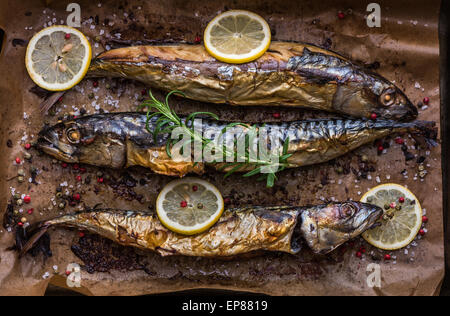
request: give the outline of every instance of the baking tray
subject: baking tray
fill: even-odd
[[[199,7],[196,2],[169,1],[163,5],[155,2],[136,1],[131,4],[123,1],[110,1],[100,8],[97,3],[80,2],[84,11],[95,20],[96,12],[112,11],[122,15],[130,6],[148,8],[142,24],[149,39],[160,39],[170,37],[192,41],[201,32],[208,20],[221,11],[234,8],[244,8],[259,13],[267,19],[274,32],[273,37],[279,40],[300,40],[328,47],[363,63],[381,62],[380,72],[406,90],[415,103],[421,99],[425,91],[432,97],[434,108],[421,112],[420,118],[438,120],[439,89],[437,89],[437,21],[439,1],[418,1],[416,6],[410,6],[408,1],[391,2],[381,1],[384,27],[380,30],[366,30],[364,17],[365,6],[357,2],[347,1],[323,3],[287,1],[280,4],[273,1],[256,1],[251,4],[243,3],[211,1]],[[175,275],[153,279],[142,275],[142,271],[84,274],[85,294],[121,294],[111,284],[112,280],[129,294],[142,294],[198,288],[232,289],[272,294],[438,294],[443,273],[442,207],[439,147],[431,152],[432,158],[438,160],[431,169],[426,181],[435,187],[426,192],[426,186],[411,184],[432,216],[428,237],[420,241],[414,263],[400,255],[397,264],[383,264],[386,272],[383,289],[370,289],[365,286],[365,267],[370,261],[368,257],[360,261],[352,255],[355,248],[349,246],[346,253],[326,258],[302,258],[300,262],[289,257],[269,254],[263,258],[247,258],[229,262],[209,262],[206,266],[214,266],[206,277],[186,273],[180,277]],[[253,204],[296,204],[319,203],[324,196],[338,199],[357,198],[360,192],[376,184],[375,174],[372,181],[361,180],[357,189],[354,183],[356,177],[351,172],[340,176],[344,181],[344,186],[331,183],[322,184],[324,171],[330,181],[339,179],[334,172],[336,163],[353,165],[361,154],[373,155],[374,148],[368,146],[331,163],[310,168],[288,171],[283,174],[281,182],[273,191],[255,186],[243,195],[232,191],[233,187],[251,188],[253,184],[236,176],[225,182],[220,174],[206,175],[207,179],[217,184],[227,197],[231,197],[234,206]],[[0,13],[0,24],[8,11],[8,20],[15,21],[15,28],[6,34],[6,46],[1,54],[12,58],[20,69],[20,75],[0,84],[1,93],[9,92],[10,106],[0,113],[2,122],[15,122],[2,130],[2,141],[11,138],[20,142],[18,131],[29,130],[35,133],[43,123],[36,108],[40,99],[27,91],[32,85],[19,61],[23,60],[23,48],[11,46],[11,40],[17,37],[31,37],[34,31],[22,31],[32,23],[38,30],[46,19],[46,13],[35,22],[29,23],[24,16],[26,11],[32,11],[35,17],[47,10],[37,1],[12,2],[6,0]],[[63,267],[67,260],[81,262],[69,249],[71,245],[79,243],[76,232],[59,230],[52,233],[55,256],[45,265],[38,259],[18,263],[12,259],[3,257],[3,263],[12,264],[6,278],[5,271],[0,272],[1,286],[8,286],[9,293],[14,293],[14,286],[22,288],[25,283],[37,294],[42,294],[49,281],[41,278],[55,263]],[[219,107],[181,100],[176,102],[175,109],[185,113],[198,108],[216,112],[223,118],[232,120],[271,121],[273,109]],[[116,197],[111,189],[101,188],[101,195],[87,194],[85,202],[91,205],[98,201],[106,203],[116,199],[116,206],[123,208],[143,208],[151,205],[157,192],[170,179],[149,174],[152,185],[146,205]],[[54,188],[50,180],[56,176],[70,181],[74,175],[65,173],[47,157],[36,157],[36,161],[48,166],[52,171],[41,176],[42,185],[37,190],[48,195]],[[240,275],[223,276],[235,264],[257,266],[257,278]],[[400,150],[394,146],[379,162],[390,161],[397,170],[405,165]],[[278,111],[286,121],[324,114],[306,114],[301,111],[283,109]],[[21,151],[15,147],[5,155],[3,177],[16,171],[9,161]],[[142,30],[130,28],[122,32],[122,37],[132,40],[142,36]],[[67,3],[61,1],[50,4],[47,12],[61,14]],[[260,267],[265,264],[274,267],[277,273],[262,276]],[[69,92],[63,103],[76,104],[79,94]],[[20,92],[4,89],[6,84],[25,85]],[[63,285],[64,277],[57,272],[50,282]],[[339,22],[335,16],[340,9],[348,14],[346,20]],[[389,172],[390,181],[403,183],[403,177]],[[0,235],[0,245],[11,243],[11,235]],[[19,113],[20,118],[25,110],[31,121],[16,120]],[[136,92],[143,88],[139,84],[126,83]],[[184,264],[176,260],[169,260],[170,265],[179,267]],[[388,174],[385,170],[378,173],[385,183]],[[415,82],[421,82],[424,91],[414,88]],[[3,192],[9,192],[9,185],[2,182]],[[52,216],[51,211],[44,211],[42,216]],[[199,266],[194,262],[187,260],[194,268]],[[89,172],[96,172],[96,168],[89,168]],[[373,250],[377,256],[383,253]]]

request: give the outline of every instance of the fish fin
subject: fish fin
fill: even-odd
[[[438,135],[438,128],[436,127],[436,123],[432,121],[415,121],[411,123],[413,123],[416,130],[412,133],[419,138],[423,141],[423,139],[428,146],[429,147],[435,147],[439,145],[439,140],[437,139]],[[417,142],[421,143],[420,141]]]
[[[49,238],[46,233],[50,225],[45,224],[39,224],[36,226],[30,226],[26,228],[21,228],[21,227],[16,230],[16,242],[15,249],[19,251],[19,258],[23,257],[26,253],[31,252],[35,255],[40,250],[47,256],[51,256],[51,253],[49,245]],[[47,238],[43,238],[46,234]]]
[[[40,111],[45,114],[49,111],[52,106],[64,95],[66,91],[62,91],[60,92],[56,92],[51,95],[42,102],[41,101],[40,107]]]

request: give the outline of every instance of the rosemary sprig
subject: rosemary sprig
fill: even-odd
[[[255,159],[252,154],[255,152],[254,144],[256,144],[256,150],[258,150],[260,145],[257,139],[259,126],[240,123],[229,123],[221,132],[223,136],[229,129],[240,126],[248,130],[240,135],[245,139],[235,139],[232,151],[227,146],[215,144],[212,140],[206,138],[194,130],[194,121],[198,115],[203,115],[208,116],[213,119],[218,120],[218,116],[210,112],[196,112],[187,116],[185,120],[181,119],[169,105],[168,101],[171,94],[179,94],[185,96],[181,91],[172,91],[167,94],[164,102],[157,100],[149,90],[150,99],[145,101],[138,107],[138,111],[147,109],[146,118],[146,130],[154,136],[155,143],[159,134],[170,134],[176,128],[182,128],[185,133],[191,137],[190,142],[199,142],[202,146],[202,151],[207,146],[212,146],[212,151],[223,157],[224,161],[231,160],[227,158],[233,158],[233,162],[224,162],[219,170],[226,170],[225,178],[239,171],[251,169],[251,170],[243,174],[243,177],[249,177],[261,174],[257,180],[266,180],[266,187],[272,187],[277,178],[276,173],[285,169],[288,165],[287,159],[293,154],[288,154],[289,138],[284,141],[283,147],[281,155],[259,151],[260,156]],[[170,138],[170,135],[166,143],[166,151],[169,157],[172,157],[171,147],[180,140]],[[243,155],[239,155],[238,151],[234,149],[240,141],[245,143],[245,150]],[[153,129],[150,128],[150,122],[154,117],[158,117],[153,124]],[[190,143],[185,143],[181,148]]]

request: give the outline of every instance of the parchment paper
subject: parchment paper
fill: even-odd
[[[182,257],[162,258],[152,253],[138,253],[145,259],[150,270],[95,272],[82,271],[82,288],[73,289],[86,294],[134,295],[165,292],[196,288],[230,289],[280,295],[364,295],[433,295],[438,293],[444,272],[443,230],[440,147],[419,150],[409,149],[411,153],[426,157],[424,164],[428,173],[423,182],[414,175],[418,173],[416,159],[406,162],[399,145],[390,140],[388,152],[378,156],[374,146],[368,145],[331,163],[281,173],[276,187],[269,189],[251,179],[244,179],[237,175],[224,180],[221,174],[211,172],[203,177],[214,183],[231,202],[230,206],[298,204],[321,203],[323,199],[358,199],[368,189],[380,183],[394,182],[406,185],[417,195],[429,218],[426,235],[408,248],[390,253],[393,259],[389,261],[378,260],[386,253],[372,248],[359,239],[347,245],[328,257],[312,256],[306,251],[297,256],[266,253],[224,261]],[[273,32],[273,40],[303,41],[328,47],[359,62],[368,64],[379,63],[379,72],[402,88],[415,104],[427,96],[431,100],[428,108],[419,110],[419,119],[439,121],[439,47],[437,34],[439,1],[377,1],[381,6],[382,21],[380,28],[368,28],[365,20],[367,1],[253,1],[240,4],[236,1],[80,1],[83,32],[90,37],[95,55],[105,49],[109,40],[168,40],[194,42],[196,36],[201,36],[207,22],[220,12],[230,9],[246,9],[262,15],[268,22]],[[149,174],[143,169],[128,171],[134,179],[145,178],[145,185],[138,185],[132,189],[143,196],[141,201],[129,201],[110,186],[95,183],[97,168],[88,167],[82,181],[89,175],[94,179],[90,185],[78,183],[75,178],[79,173],[71,167],[63,168],[46,156],[40,156],[32,149],[33,160],[20,166],[27,172],[25,183],[19,184],[14,178],[19,168],[13,160],[24,155],[23,145],[35,139],[44,122],[55,123],[58,117],[84,107],[88,113],[96,113],[96,105],[107,111],[134,110],[141,97],[142,84],[100,79],[98,89],[94,89],[90,80],[83,81],[77,88],[69,91],[55,107],[56,116],[44,116],[39,113],[39,103],[43,100],[28,90],[35,85],[27,75],[24,64],[26,44],[13,39],[28,40],[45,25],[66,23],[68,1],[54,1],[47,7],[40,1],[21,1],[3,0],[0,4],[0,26],[7,33],[0,57],[0,118],[1,124],[0,217],[14,192],[30,194],[32,202],[21,209],[35,208],[32,215],[24,214],[30,223],[54,216],[60,212],[52,203],[57,185],[68,183],[63,192],[81,192],[83,202],[74,207],[67,206],[61,213],[96,204],[124,209],[147,209],[152,207],[158,192],[171,178]],[[71,246],[79,242],[78,232],[61,229],[51,230],[53,256],[45,262],[42,256],[18,259],[16,253],[4,250],[14,243],[14,235],[1,227],[0,234],[0,295],[43,295],[49,282],[64,286],[66,266],[70,263],[84,264],[71,250]],[[284,121],[324,115],[290,109],[232,108],[228,106],[202,104],[173,98],[172,103],[180,114],[202,109],[215,112],[223,119],[246,121],[277,121],[271,114],[278,111]],[[367,284],[366,266],[377,262],[381,267],[381,288],[370,288]],[[368,179],[357,180],[359,158],[366,154],[375,168]],[[30,165],[39,168],[38,185],[28,183]],[[354,255],[361,245],[367,249],[361,260]],[[103,170],[108,176],[119,177],[122,173]],[[336,166],[345,166],[343,175],[336,172]],[[413,140],[404,134],[408,146],[412,146]],[[345,19],[337,18],[338,11],[345,12]],[[87,97],[92,91],[95,95],[94,100]],[[114,88],[108,90],[104,87],[108,84]]]

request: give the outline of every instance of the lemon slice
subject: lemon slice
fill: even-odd
[[[40,87],[52,91],[61,91],[70,89],[82,80],[88,70],[91,59],[91,47],[89,42],[81,32],[71,27],[65,26],[54,26],[43,29],[33,36],[28,45],[25,60],[27,70],[32,80]]]
[[[258,58],[268,49],[271,39],[271,34],[269,26],[265,20],[260,16],[252,12],[241,10],[230,10],[219,15],[209,22],[204,33],[204,41],[205,47],[209,54],[221,61],[229,63],[242,63],[249,62]]]
[[[185,178],[173,181],[167,184],[160,193],[157,199],[156,206],[157,215],[164,226],[171,230],[181,234],[190,235],[200,233],[208,229],[218,221],[224,210],[224,204],[222,196],[216,187],[207,181],[195,178]]]
[[[369,191],[362,197],[361,202],[374,204],[384,209],[384,214],[381,220],[381,225],[363,233],[363,238],[372,245],[378,248],[386,250],[396,250],[405,247],[414,240],[421,227],[422,221],[422,209],[418,200],[412,192],[406,188],[400,185],[392,183],[388,183],[377,186]]]

